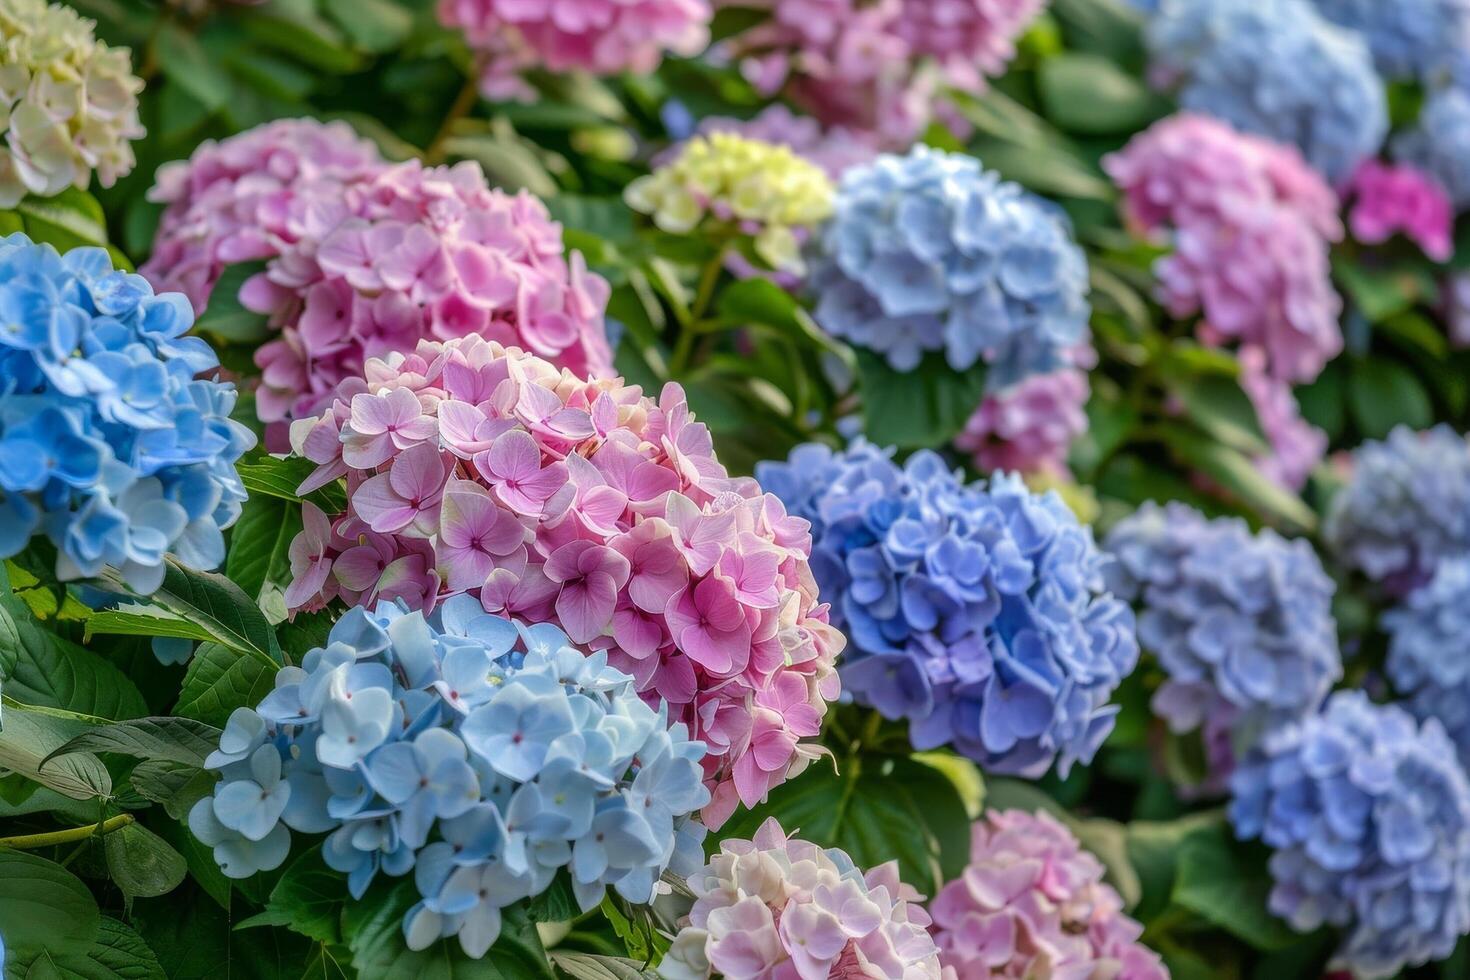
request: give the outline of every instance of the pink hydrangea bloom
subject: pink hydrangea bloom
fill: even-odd
[[[1400,232],[1417,244],[1427,256],[1439,262],[1447,261],[1453,253],[1454,208],[1447,193],[1432,177],[1410,165],[1394,165],[1370,159],[1361,164],[1349,183],[1346,195],[1353,201],[1349,216],[1349,226],[1355,239],[1366,244],[1382,244]]]
[[[953,970],[957,980],[1046,977],[1107,978],[1114,980],[1167,980],[1168,974],[1157,955],[1138,943],[1143,927],[1123,913],[1123,903],[1114,888],[1103,883],[1104,867],[1092,854],[1082,850],[1076,838],[1051,815],[1014,811],[992,811],[972,826],[972,861],[960,878],[947,884],[931,904],[935,937],[946,974]]]
[[[1258,348],[1248,347],[1239,352],[1241,368],[1240,384],[1252,402],[1271,448],[1271,453],[1255,461],[1264,475],[1286,489],[1297,491],[1304,486],[1310,473],[1325,456],[1328,440],[1326,434],[1303,419],[1290,385],[1271,376],[1266,369],[1266,356]]]
[[[463,32],[470,46],[478,52],[483,66],[481,89],[488,99],[529,96],[529,91],[519,77],[525,69],[541,67],[557,73],[583,69],[603,76],[627,71],[645,75],[656,69],[665,52],[693,57],[707,46],[712,12],[708,0],[438,0],[440,23]]]
[[[703,980],[716,973],[730,980],[824,980],[830,978],[885,980],[940,980],[939,952],[927,930],[931,920],[919,903],[920,895],[900,881],[896,861],[863,873],[843,851],[789,838],[774,817],[762,825],[752,840],[726,839],[706,867],[690,876],[687,883],[697,898],[658,971],[665,980]]]
[[[1330,283],[1329,244],[1343,237],[1334,193],[1293,149],[1240,133],[1213,118],[1185,113],[1161,121],[1104,161],[1104,167],[1123,191],[1125,218],[1140,232],[1172,242],[1174,250],[1156,265],[1162,301],[1175,317],[1202,316],[1198,334],[1212,345],[1232,340],[1264,349],[1272,376],[1291,381],[1311,381],[1343,346],[1338,320],[1342,301]]]
[[[316,609],[336,598],[350,605],[394,597],[428,610],[448,596],[469,592],[489,611],[529,622],[555,622],[576,642],[607,652],[613,665],[635,677],[645,696],[667,700],[671,717],[710,747],[704,764],[712,797],[705,821],[716,826],[741,802],[750,807],[821,752],[810,743],[839,687],[833,661],[845,642],[829,624],[808,564],[811,544],[808,522],[790,516],[750,478],[730,478],[714,456],[709,431],[690,414],[682,389],[669,384],[656,402],[620,380],[591,380],[516,348],[505,348],[476,334],[448,342],[421,341],[414,353],[369,359],[362,375],[344,380],[325,414],[292,424],[292,449],[318,465],[303,492],[346,476],[349,510],[330,519],[307,504],[304,529],[291,546],[292,581],[285,594],[291,609]]]
[[[982,472],[1003,471],[1062,476],[1068,474],[1067,457],[1072,441],[1087,431],[1088,423],[1085,407],[1090,392],[1086,372],[1073,368],[1067,368],[1046,374],[1032,376],[1004,390],[986,396],[955,441],[956,448],[973,455],[976,468]]]

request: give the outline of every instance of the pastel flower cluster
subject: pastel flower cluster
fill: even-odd
[[[1257,455],[1253,461],[1262,474],[1285,489],[1296,492],[1304,487],[1310,474],[1323,459],[1328,447],[1327,434],[1302,418],[1300,407],[1289,384],[1270,376],[1266,354],[1259,347],[1245,347],[1238,352],[1240,371],[1239,383],[1252,403],[1269,446],[1269,451]]]
[[[1389,636],[1386,670],[1397,692],[1406,697],[1403,705],[1421,720],[1437,718],[1459,748],[1461,760],[1470,762],[1470,658],[1465,657],[1464,642],[1470,635],[1470,558],[1456,557],[1440,562],[1429,581],[1402,599],[1396,607],[1384,613],[1380,623]]]
[[[986,395],[954,441],[957,449],[972,455],[975,468],[983,473],[998,470],[1058,476],[1068,474],[1067,457],[1072,442],[1087,431],[1088,423],[1085,407],[1090,391],[1087,373],[1071,367],[1027,378],[1006,389]]]
[[[1114,888],[1103,882],[1104,866],[1093,854],[1083,850],[1074,835],[1049,814],[991,810],[971,827],[971,861],[961,877],[946,884],[930,905],[942,966],[958,980],[1046,977],[1109,978],[1113,980],[1169,980],[1159,956],[1138,942],[1143,928],[1123,912],[1123,902]]]
[[[0,95],[5,143],[0,149],[0,208],[12,208],[27,194],[52,197],[70,186],[86,188],[94,172],[103,187],[110,187],[134,168],[135,158],[129,142],[146,135],[138,114],[137,97],[144,83],[132,74],[129,49],[111,48],[95,39],[93,22],[83,18],[66,5],[38,0],[0,0]]]
[[[673,863],[684,875],[700,864],[704,831],[689,816],[708,800],[699,765],[705,747],[636,695],[631,677],[609,666],[605,654],[586,655],[552,625],[527,626],[487,613],[468,595],[448,599],[431,621],[392,602],[349,610],[332,629],[328,644],[278,672],[274,688],[256,708],[237,708],[206,764],[223,778],[189,813],[189,826],[229,877],[238,879],[281,866],[289,852],[292,833],[327,834],[321,852],[326,865],[347,875],[350,895],[360,899],[377,874],[413,876],[422,899],[405,916],[404,933],[410,950],[456,935],[469,956],[482,957],[499,937],[502,908],[542,893],[565,867],[582,910],[597,906],[609,885],[631,902],[650,903],[660,876]]]
[[[1438,182],[1448,194],[1455,207],[1462,210],[1470,206],[1470,88],[1463,83],[1434,89],[1427,95],[1418,119],[1412,127],[1398,136],[1393,143],[1394,156],[1398,161],[1415,166]]]
[[[860,441],[841,454],[817,443],[797,447],[786,462],[762,462],[756,471],[764,486],[781,498],[789,512],[812,521],[812,566],[823,595],[834,602],[832,622],[851,639],[842,670],[844,687],[889,719],[909,718],[911,742],[921,750],[949,744],[993,773],[1039,777],[1057,761],[1063,776],[1075,761],[1089,762],[1114,723],[1110,695],[1136,664],[1138,650],[1130,608],[1102,590],[1104,557],[1057,493],[1033,494],[1017,475],[999,474],[987,484],[964,485],[936,453],[918,451],[901,468],[876,446]]]
[[[667,51],[690,58],[702,52],[708,43],[712,11],[708,0],[466,0],[438,0],[438,19],[447,28],[462,31],[481,68],[481,91],[487,99],[529,98],[535,94],[520,76],[529,69],[541,68],[560,73],[586,71],[603,76],[621,73],[648,74],[655,70]]]
[[[188,163],[163,173],[154,197],[168,202],[171,215],[160,229],[166,246],[146,268],[156,280],[209,281],[218,262],[267,258],[267,267],[244,282],[238,298],[246,308],[266,316],[281,336],[259,347],[254,358],[263,375],[256,403],[261,420],[273,424],[308,417],[328,406],[337,383],[362,374],[365,360],[411,349],[423,338],[443,340],[474,334],[527,348],[580,374],[610,374],[611,355],[602,318],[610,287],[588,269],[580,253],[566,254],[560,230],[542,203],[525,192],[512,196],[488,187],[478,163],[428,168],[417,162],[374,166],[366,146],[320,124],[297,123],[251,132],[201,149]]]
[[[1330,604],[1335,588],[1308,541],[1285,539],[1269,528],[1253,535],[1243,520],[1232,518],[1210,520],[1183,503],[1147,504],[1112,529],[1104,544],[1116,561],[1105,572],[1110,589],[1139,607],[1138,640],[1154,656],[1168,677],[1153,697],[1152,708],[1176,732],[1233,730],[1237,743],[1247,746],[1265,733],[1315,713],[1343,671]]]
[[[1041,0],[718,0],[716,6],[770,9],[771,18],[727,41],[726,52],[738,61],[742,73],[764,97],[782,96],[828,127],[839,127],[864,136],[882,150],[908,148],[938,113],[951,110],[940,91],[944,86],[979,95],[986,87],[985,77],[1000,74],[1015,53],[1015,39],[1043,8]]]
[[[634,676],[642,693],[668,701],[670,715],[710,747],[703,766],[713,798],[706,821],[722,821],[740,801],[751,807],[820,751],[800,741],[814,737],[839,684],[832,664],[844,641],[827,623],[808,566],[809,527],[748,478],[730,478],[714,456],[709,431],[693,419],[678,385],[667,385],[657,403],[618,381],[589,381],[524,352],[472,336],[448,343],[422,342],[416,353],[368,361],[365,377],[344,382],[330,411],[291,429],[295,451],[320,465],[307,488],[347,476],[349,511],[332,521],[308,506],[305,529],[291,546],[292,576],[285,599],[292,608],[314,608],[337,597],[350,604],[396,598],[429,610],[448,596],[469,593],[490,612],[559,625],[575,642],[606,651],[612,665]]]
[[[1345,195],[1353,201],[1348,223],[1354,238],[1366,244],[1380,244],[1401,233],[1420,247],[1426,255],[1438,262],[1447,262],[1453,253],[1454,208],[1445,191],[1435,180],[1413,166],[1388,164],[1375,160],[1367,160],[1354,175]]]
[[[17,232],[0,240],[0,414],[0,558],[20,553],[34,533],[44,532],[57,549],[56,574],[64,580],[92,577],[109,567],[119,571],[132,589],[146,595],[161,585],[166,552],[202,570],[217,567],[226,556],[222,531],[237,519],[246,495],[234,464],[255,441],[248,429],[229,418],[236,396],[232,385],[195,377],[219,366],[206,342],[186,335],[194,320],[186,298],[178,294],[155,294],[144,278],[115,269],[106,249],[79,247],[63,256]]]
[[[1174,317],[1204,316],[1198,331],[1205,342],[1218,343],[1230,339],[1265,350],[1272,376],[1289,381],[1312,380],[1343,347],[1338,319],[1342,304],[1330,280],[1329,245],[1343,236],[1333,191],[1289,148],[1241,133],[1207,116],[1186,113],[1167,118],[1131,140],[1123,150],[1106,158],[1103,166],[1124,193],[1124,214],[1132,228],[1173,244],[1174,248],[1155,265],[1162,300]]]
[[[840,127],[824,129],[815,118],[796,114],[784,105],[776,104],[768,107],[750,120],[742,120],[726,117],[707,117],[699,121],[698,134],[705,135],[721,132],[732,132],[747,139],[786,147],[799,156],[817,165],[835,182],[848,169],[871,162],[877,155],[877,150],[860,135]]]
[[[623,198],[634,210],[651,216],[660,230],[677,235],[691,234],[698,227],[713,238],[732,233],[750,238],[755,257],[775,271],[800,275],[805,268],[800,249],[813,228],[829,217],[833,207],[833,185],[821,168],[786,147],[751,139],[729,132],[718,132],[690,139],[671,161],[628,184]]]
[[[1332,499],[1323,526],[1324,539],[1340,561],[1395,595],[1403,596],[1428,580],[1442,560],[1470,551],[1470,445],[1447,424],[1420,433],[1398,426],[1385,441],[1367,441],[1354,452],[1350,480]]]
[[[1372,704],[1361,690],[1333,694],[1323,712],[1271,734],[1233,777],[1230,816],[1240,838],[1259,838],[1275,850],[1269,864],[1274,883],[1268,907],[1299,932],[1312,932],[1326,923],[1338,927],[1345,935],[1328,969],[1346,969],[1363,978],[1391,977],[1406,967],[1449,957],[1460,937],[1470,932],[1470,788],[1450,740],[1435,719],[1420,726],[1399,706]]]
[[[930,920],[914,890],[900,881],[897,862],[889,862],[864,873],[844,851],[790,838],[773,817],[762,825],[752,840],[725,839],[706,867],[687,878],[696,899],[658,970],[663,980],[704,980],[715,973],[729,980],[760,980],[770,977],[810,980],[865,977],[880,980],[939,980],[941,973],[936,947],[927,930]]]
[[[1401,0],[1386,4],[1378,0],[1312,0],[1313,4],[1327,19],[1363,36],[1371,51],[1380,73],[1389,80],[1430,79],[1470,47],[1470,3],[1465,0]]]
[[[943,351],[951,368],[964,371],[983,359],[990,367],[992,385],[1002,385],[1060,366],[1064,352],[1085,340],[1089,315],[1087,264],[1064,216],[1049,204],[983,168],[977,159],[918,146],[905,157],[883,156],[870,165],[847,170],[840,183],[835,215],[816,241],[820,258],[810,284],[817,301],[815,318],[827,332],[883,355],[895,370],[912,371],[927,351]]]
[[[1154,81],[1177,91],[1182,108],[1214,117],[1241,129],[1299,149],[1309,163],[1333,182],[1348,179],[1361,161],[1376,154],[1389,130],[1385,92],[1363,37],[1325,20],[1308,0],[1161,0],[1147,27]]]

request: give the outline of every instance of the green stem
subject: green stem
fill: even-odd
[[[878,736],[884,720],[881,714],[873,709],[868,716],[856,747],[859,749],[871,747],[878,742]]]
[[[702,270],[693,303],[690,309],[689,322],[680,324],[680,331],[669,365],[669,377],[674,380],[681,378],[688,369],[700,324],[709,310],[723,269],[729,245],[721,247]]]
[[[85,840],[114,832],[134,823],[136,818],[131,814],[124,813],[113,817],[93,825],[37,834],[0,838],[0,847],[15,850],[34,850]]]
[[[478,58],[472,65],[470,74],[445,116],[437,132],[426,149],[424,155],[426,163],[433,165],[442,162],[444,155],[444,144],[451,135],[456,123],[467,115],[474,107],[478,99],[478,88],[482,65]]]

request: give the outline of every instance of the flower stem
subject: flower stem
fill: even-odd
[[[728,245],[719,249],[702,270],[694,301],[690,309],[689,322],[680,324],[680,331],[669,365],[669,378],[677,381],[688,369],[699,325],[705,316],[712,302],[728,251]]]
[[[444,144],[451,135],[456,123],[473,109],[477,101],[481,62],[477,59],[471,67],[471,71],[464,84],[445,116],[437,132],[425,151],[425,162],[431,165],[441,163],[444,156]]]
[[[102,821],[97,824],[38,834],[0,838],[0,847],[15,850],[35,850],[102,836],[124,828],[134,823],[136,818],[131,814],[124,813]]]

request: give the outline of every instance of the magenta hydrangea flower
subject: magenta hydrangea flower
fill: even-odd
[[[471,594],[490,612],[530,623],[554,622],[576,643],[607,652],[610,663],[634,677],[646,698],[670,703],[670,723],[682,722],[709,748],[704,771],[713,797],[705,821],[717,826],[740,802],[751,807],[822,751],[809,743],[840,686],[833,663],[845,640],[830,626],[809,566],[809,522],[791,516],[750,478],[731,478],[715,458],[709,431],[689,413],[682,388],[669,384],[656,402],[620,380],[590,380],[528,353],[474,335],[449,342],[421,341],[415,352],[368,360],[364,375],[344,380],[328,412],[291,426],[294,451],[319,465],[302,492],[346,476],[348,512],[329,517],[307,503],[303,530],[290,547],[293,580],[284,595],[291,609],[316,609],[337,598],[350,605],[397,599],[428,611],[452,595]]]
[[[1439,262],[1447,262],[1453,253],[1454,209],[1446,190],[1432,177],[1410,164],[1394,165],[1370,159],[1360,165],[1348,185],[1346,194],[1352,201],[1348,224],[1354,238],[1366,244],[1380,244],[1401,233],[1420,247],[1428,257]]]
[[[1168,980],[1168,973],[1157,954],[1138,943],[1143,927],[1124,913],[1122,900],[1114,889],[1103,882],[1104,866],[1063,826],[1049,814],[992,810],[972,826],[972,861],[960,878],[947,884],[930,905],[934,933],[946,977],[952,972],[956,980],[991,980],[995,978],[1069,977],[1120,980]]]
[[[987,394],[954,442],[957,449],[972,455],[976,469],[985,474],[999,470],[1060,477],[1068,475],[1067,458],[1071,443],[1087,431],[1088,421],[1085,408],[1090,392],[1086,370],[1078,369],[1096,362],[1092,349],[1084,347],[1072,360],[1080,365],[1030,377],[995,393]]]
[[[544,68],[554,72],[582,70],[605,76],[627,71],[645,75],[656,69],[666,51],[685,56],[697,55],[708,43],[712,11],[708,0],[438,0],[438,16],[444,26],[462,31],[482,66],[481,89],[487,98],[527,97],[531,94],[520,74],[530,68]]]
[[[1245,347],[1238,353],[1241,369],[1240,384],[1252,402],[1271,451],[1255,460],[1260,471],[1275,483],[1289,490],[1298,491],[1304,486],[1310,473],[1325,456],[1329,441],[1325,433],[1302,418],[1300,408],[1290,385],[1268,374],[1265,353],[1256,347]]]
[[[1233,340],[1265,350],[1270,375],[1287,381],[1310,381],[1343,346],[1338,320],[1342,304],[1330,281],[1329,245],[1343,236],[1334,193],[1294,149],[1239,132],[1209,117],[1185,113],[1160,121],[1103,163],[1124,194],[1124,216],[1140,232],[1172,243],[1174,249],[1156,264],[1161,300],[1175,317],[1203,317],[1197,329],[1202,340],[1215,345]]]
[[[696,900],[658,971],[663,980],[705,980],[715,973],[729,980],[860,980],[940,980],[939,952],[927,930],[930,920],[916,891],[900,881],[897,862],[892,861],[864,873],[844,851],[790,838],[773,817],[764,822],[752,840],[725,839],[706,867],[689,876],[688,884]]]

